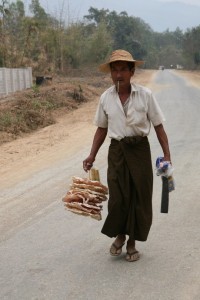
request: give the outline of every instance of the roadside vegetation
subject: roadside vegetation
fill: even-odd
[[[163,33],[154,32],[149,25],[139,18],[134,16],[129,16],[125,10],[120,13],[106,9],[99,10],[91,6],[88,13],[83,19],[72,22],[63,18],[63,13],[61,10],[59,18],[48,14],[40,4],[39,0],[32,0],[27,14],[25,11],[24,2],[20,0],[12,1],[4,0],[0,0],[0,67],[21,67],[32,66],[34,75],[41,74],[54,74],[58,73],[69,74],[71,70],[77,69],[82,69],[86,66],[95,66],[105,59],[112,49],[122,48],[134,53],[136,59],[142,59],[146,61],[145,68],[157,69],[159,65],[163,65],[167,68],[179,65],[184,67],[184,69],[200,69],[200,26],[189,29],[185,32],[178,28],[172,32],[167,29]]]

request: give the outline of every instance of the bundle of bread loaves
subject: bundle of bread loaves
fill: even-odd
[[[108,188],[100,182],[99,178],[99,174],[98,170],[92,169],[89,173],[89,178],[83,178],[75,176],[72,177],[72,184],[70,185],[70,189],[67,193],[63,200],[65,204],[66,209],[74,213],[86,216],[90,216],[97,220],[102,220],[101,213],[103,207],[102,202],[107,200]]]

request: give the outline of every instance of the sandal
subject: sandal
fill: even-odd
[[[117,256],[121,255],[122,251],[122,246],[123,248],[124,242],[122,245],[118,246],[115,245],[115,243],[113,243],[110,248],[110,255],[113,256]]]
[[[134,252],[129,252],[127,251],[125,259],[127,260],[125,261],[132,262],[139,260],[140,256],[139,252],[136,250],[132,251]]]

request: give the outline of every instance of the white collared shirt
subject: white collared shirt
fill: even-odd
[[[135,84],[131,84],[131,92],[129,101],[128,106],[127,114],[125,114],[123,107],[118,94],[114,85],[108,89],[101,95],[98,107],[95,115],[94,122],[96,126],[104,128],[108,128],[108,136],[117,140],[121,140],[124,136],[148,136],[151,127],[151,123],[156,126],[164,122],[165,120],[164,116],[155,98],[152,93],[148,88]]]

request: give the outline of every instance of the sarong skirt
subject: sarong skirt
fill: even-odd
[[[102,229],[102,233],[110,237],[115,237],[119,234],[124,234],[129,235],[130,238],[140,241],[146,241],[152,222],[152,201],[153,179],[150,145],[147,137],[143,137],[139,142],[128,143],[123,140],[117,141],[112,139],[109,147],[108,158],[108,170],[107,175],[109,192],[108,209],[108,214]]]

